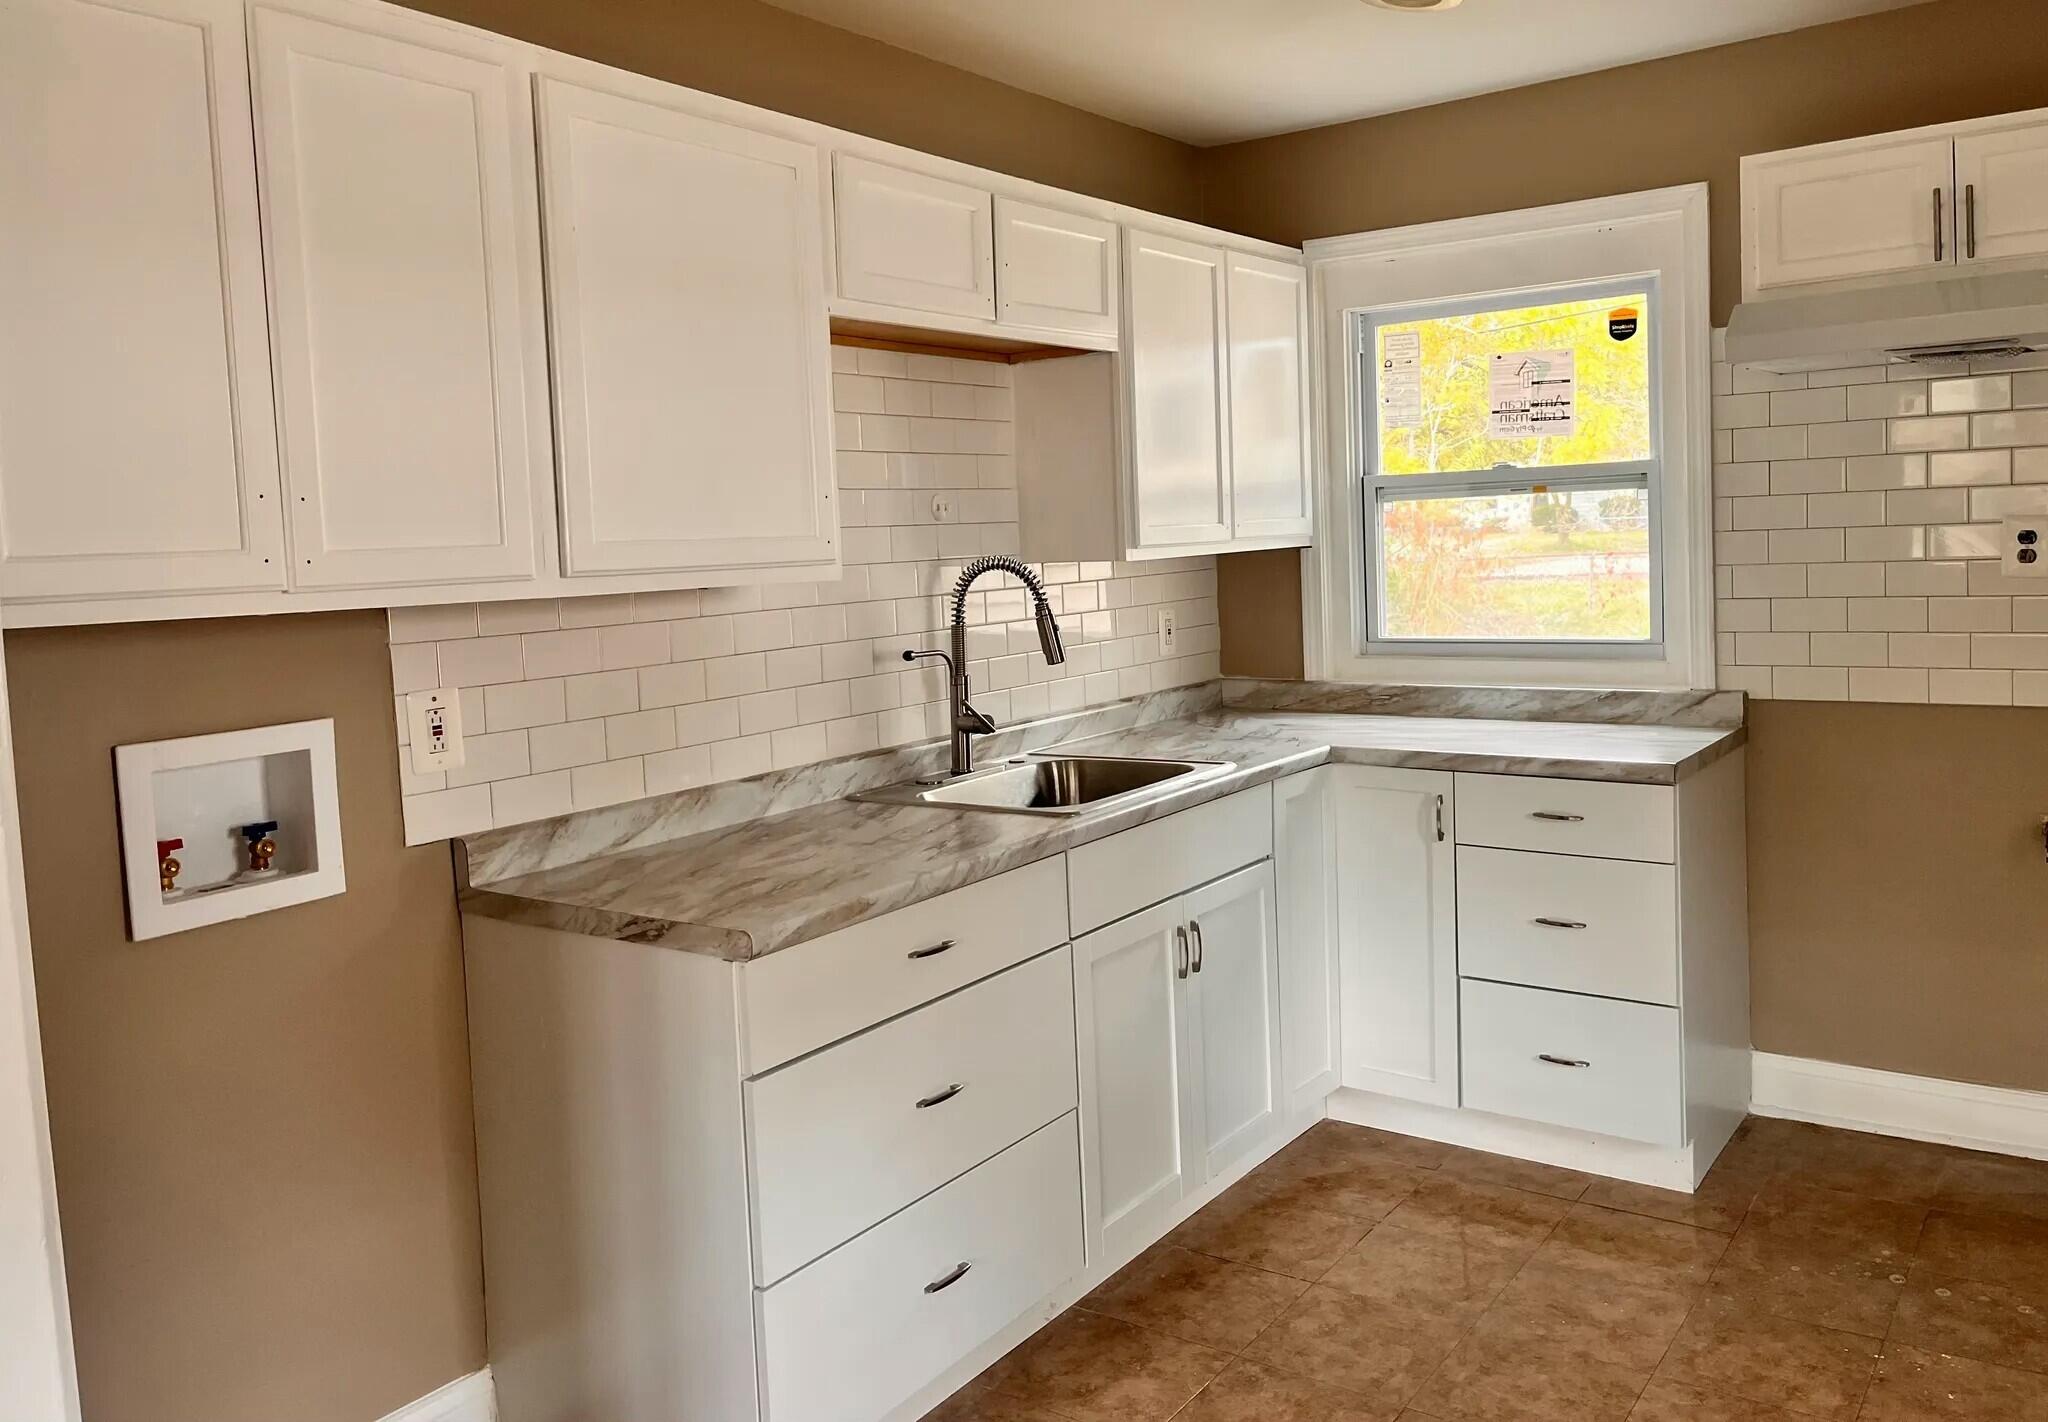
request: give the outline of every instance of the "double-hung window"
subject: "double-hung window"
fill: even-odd
[[[1341,681],[1680,688],[1714,685],[1706,194],[1701,185],[1307,243],[1324,359],[1318,438],[1325,455],[1318,543],[1304,561],[1305,655],[1309,676]]]
[[[1660,502],[1655,366],[1655,282],[1633,281],[1353,314],[1361,389],[1363,551],[1367,645],[1442,654],[1497,653],[1509,643],[1521,654],[1631,655],[1662,642],[1657,520]]]

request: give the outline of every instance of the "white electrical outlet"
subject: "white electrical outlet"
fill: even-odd
[[[2048,516],[2006,518],[2003,522],[2001,542],[2001,573],[2009,577],[2048,578]]]
[[[1175,655],[1177,643],[1177,624],[1175,612],[1169,608],[1161,608],[1158,612],[1158,651],[1162,657]]]
[[[943,524],[955,521],[955,509],[951,494],[947,493],[937,493],[932,496],[930,503],[930,510],[934,522]]]
[[[465,754],[459,692],[453,688],[410,692],[407,701],[410,751],[414,772],[423,775],[461,768],[465,761]]]

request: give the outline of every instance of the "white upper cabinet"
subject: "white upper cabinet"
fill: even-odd
[[[305,588],[526,578],[536,573],[535,500],[550,467],[544,420],[545,341],[541,310],[533,131],[528,81],[511,47],[384,11],[352,11],[350,27],[258,7],[253,13],[259,150],[294,584]]]
[[[1241,539],[1308,538],[1313,528],[1306,355],[1308,340],[1307,274],[1303,267],[1234,251],[1227,258],[1227,305],[1230,369],[1229,397],[1230,461],[1234,536]]]
[[[281,588],[285,572],[242,13],[240,0],[9,0],[0,6],[0,339],[0,593],[9,599]]]
[[[565,571],[577,575],[832,562],[835,550],[819,152],[811,146],[668,107],[543,77],[540,84],[548,283],[561,463]]]
[[[841,153],[835,162],[835,211],[839,294],[846,299],[993,320],[996,314],[993,199],[989,191]]]
[[[1126,228],[1125,273],[1127,315],[1124,352],[1128,383],[1130,539],[1138,550],[1224,543],[1232,538],[1225,272],[1227,257],[1222,249]]]
[[[1445,772],[1344,765],[1329,768],[1341,972],[1343,1085],[1441,1106],[1459,1105],[1458,977],[1454,847],[1452,842],[1453,776]]]
[[[999,196],[994,201],[998,307],[997,320],[1007,325],[1114,338],[1119,323],[1117,230],[1115,224]]]
[[[2027,126],[1958,136],[1955,147],[1957,191],[1960,197],[1963,229],[1959,249],[1963,262],[2048,256],[2048,121]]]
[[[1898,272],[1934,266],[1954,259],[1953,141],[1945,136],[1832,147],[1819,153],[1799,151],[1744,160],[1743,180],[1746,228],[1752,237],[1746,287],[1752,293],[1793,285]]]
[[[2040,266],[2048,254],[2048,109],[1743,158],[1744,296],[1818,283],[1872,284],[1942,274],[1973,263],[1998,263],[2003,269]]]

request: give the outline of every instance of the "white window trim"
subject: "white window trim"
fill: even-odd
[[[1322,476],[1316,483],[1318,543],[1303,556],[1304,653],[1310,680],[1488,685],[1594,686],[1639,689],[1710,689],[1715,685],[1711,488],[1711,336],[1707,186],[1699,184],[1305,243],[1319,351],[1314,373],[1314,416]],[[1650,334],[1660,342],[1662,409],[1661,556],[1664,642],[1661,657],[1463,655],[1363,653],[1357,636],[1362,588],[1358,383],[1350,353],[1351,311],[1491,291],[1510,299],[1517,292],[1654,272],[1660,280],[1660,319]]]

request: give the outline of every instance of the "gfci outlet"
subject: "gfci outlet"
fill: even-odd
[[[1158,647],[1160,656],[1171,656],[1176,654],[1177,634],[1177,624],[1176,615],[1173,610],[1163,608],[1158,611]]]
[[[462,768],[465,756],[459,694],[454,688],[412,692],[406,697],[412,765],[415,773],[424,775]]]
[[[2001,544],[2001,572],[2009,577],[2048,578],[2048,517],[2033,516],[2009,518],[2003,521]]]

